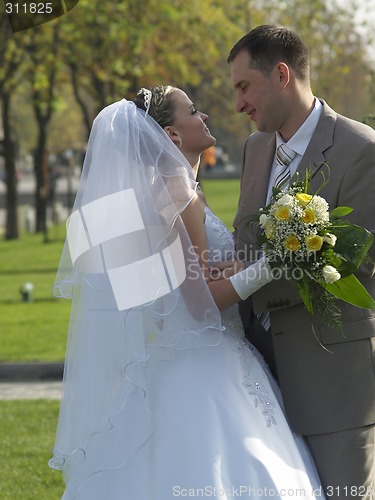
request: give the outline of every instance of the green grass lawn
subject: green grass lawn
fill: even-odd
[[[236,212],[238,201],[240,184],[239,183],[239,179],[203,179],[201,183],[202,188],[206,196],[208,203],[217,216],[222,220],[231,231],[233,230],[232,224]]]
[[[33,401],[0,401],[1,440],[0,455],[0,468],[1,472],[0,487],[0,500],[57,500],[61,498],[64,488],[62,473],[48,468],[48,461],[52,454],[51,450],[54,442],[59,405],[59,401],[39,400]]]
[[[66,332],[70,305],[68,301],[54,299],[51,294],[51,289],[57,269],[65,235],[64,226],[49,229],[49,243],[44,243],[42,234],[23,234],[19,240],[5,241],[0,241],[0,331],[1,339],[0,362],[9,361],[48,361],[63,360],[64,355]],[[21,301],[20,286],[26,282],[33,282],[34,288],[31,303]]]
[[[49,229],[49,242],[45,243],[42,234],[23,234],[19,240],[11,241],[0,241],[0,333],[1,337],[0,362],[62,361],[64,356],[70,307],[70,301],[52,298],[51,289],[59,261],[66,230],[62,226]],[[239,187],[239,180],[203,180],[201,184],[211,208],[226,224],[231,230],[238,199]],[[31,303],[21,302],[20,286],[25,282],[32,282],[34,286],[33,299]]]

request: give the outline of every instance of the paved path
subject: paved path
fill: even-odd
[[[33,399],[60,399],[62,382],[63,363],[0,363],[0,400]]]
[[[61,393],[61,382],[51,381],[46,382],[0,382],[0,400],[14,400],[21,399],[25,400],[38,399],[52,399],[56,400],[60,399]]]

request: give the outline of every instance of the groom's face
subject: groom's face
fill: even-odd
[[[273,132],[279,129],[281,117],[280,114],[283,108],[280,91],[280,82],[277,65],[268,76],[258,69],[252,67],[250,55],[245,51],[241,51],[233,61],[231,65],[231,74],[232,84],[236,94],[236,110],[240,113],[246,113],[249,117],[256,125],[259,130],[265,132]]]

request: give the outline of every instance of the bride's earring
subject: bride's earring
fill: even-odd
[[[179,138],[179,146],[180,150],[182,146],[182,140],[183,139]]]

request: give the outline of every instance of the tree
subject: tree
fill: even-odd
[[[43,232],[47,238],[47,209],[49,190],[49,173],[47,143],[48,133],[48,127],[54,110],[56,81],[60,63],[59,57],[60,43],[60,23],[53,21],[36,29],[32,29],[25,33],[22,42],[23,47],[27,55],[27,65],[25,75],[31,86],[32,105],[38,129],[37,140],[34,153],[34,168],[36,179],[35,203],[36,207],[36,232]]]
[[[0,14],[0,95],[2,126],[4,136],[2,142],[2,153],[4,157],[5,164],[6,202],[6,218],[5,239],[17,239],[19,235],[17,208],[18,197],[17,192],[16,151],[16,146],[11,115],[11,101],[14,94],[19,83],[20,72],[19,71],[24,59],[22,53],[19,49],[12,34],[7,17],[4,12]]]
[[[148,22],[148,13],[152,5],[158,3],[153,0],[130,0],[111,2],[102,2],[98,0],[81,0],[77,8],[71,12],[62,26],[62,36],[64,43],[62,48],[64,61],[70,73],[72,85],[76,99],[82,111],[84,121],[88,134],[91,128],[93,118],[103,107],[124,95],[129,88],[137,88],[142,71],[139,61],[139,55],[143,48],[143,42],[154,29]]]

